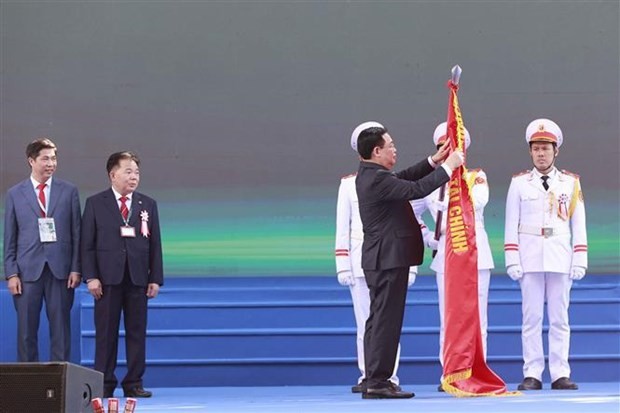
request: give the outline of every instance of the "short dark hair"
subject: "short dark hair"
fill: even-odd
[[[134,152],[128,151],[123,151],[121,152],[117,152],[110,155],[107,161],[106,167],[108,174],[112,171],[115,167],[120,165],[120,161],[126,159],[132,160],[136,163],[139,168],[140,164],[140,161],[138,157]]]
[[[27,158],[37,159],[42,149],[53,149],[56,155],[57,153],[57,146],[48,138],[41,137],[36,139],[27,145],[26,150],[26,154]]]
[[[384,134],[387,133],[387,128],[377,127],[372,127],[362,131],[359,135],[357,144],[358,152],[361,157],[366,160],[370,159],[373,151],[375,147],[383,148],[385,141],[383,137]]]

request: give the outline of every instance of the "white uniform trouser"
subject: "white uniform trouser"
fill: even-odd
[[[370,297],[368,288],[364,277],[355,277],[355,285],[350,287],[357,330],[356,342],[357,346],[357,353],[358,367],[361,373],[358,383],[366,378],[365,371],[364,344],[365,324],[369,316],[370,308]],[[389,380],[393,383],[399,385],[399,380],[397,373],[399,364],[400,352],[400,345],[399,343],[393,374]]]
[[[543,315],[545,300],[547,304],[547,313],[549,324],[548,340],[549,344],[549,369],[552,382],[562,377],[570,377],[570,367],[568,361],[570,338],[570,330],[568,314],[572,281],[566,273],[540,272],[524,273],[520,283],[522,295],[522,343],[524,364],[523,369],[524,377],[531,377],[541,380],[545,365],[542,334]]]
[[[487,327],[488,323],[487,312],[488,295],[490,280],[490,269],[485,269],[483,270],[478,270],[478,301],[480,324],[483,348],[483,356],[486,361],[487,347]],[[438,290],[438,295],[440,319],[439,353],[440,364],[443,366],[443,351],[445,336],[445,325],[444,321],[445,307],[445,294],[444,273],[437,272],[436,275],[436,279]]]

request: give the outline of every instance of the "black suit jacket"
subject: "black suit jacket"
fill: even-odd
[[[364,234],[362,250],[362,269],[367,270],[381,270],[422,264],[424,247],[420,228],[412,209],[409,200],[423,198],[451,179],[443,167],[434,169],[426,159],[409,168],[395,174],[379,164],[364,161],[360,162],[356,183],[356,188]]]
[[[155,200],[143,194],[137,192],[133,192],[129,225],[134,227],[136,232],[136,238],[124,238],[120,236],[120,227],[124,224],[113,190],[109,189],[92,196],[87,199],[82,219],[81,236],[82,275],[85,280],[97,278],[105,285],[116,285],[122,282],[127,261],[131,279],[134,285],[145,286],[149,283],[156,283],[163,286],[163,266],[161,240],[157,205]],[[145,211],[148,215],[147,223],[150,234],[148,238],[141,235],[141,216]]]

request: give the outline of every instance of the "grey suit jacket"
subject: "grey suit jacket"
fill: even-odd
[[[41,216],[39,205],[30,179],[25,180],[9,189],[6,196],[4,227],[4,262],[5,278],[17,273],[23,281],[35,281],[40,277],[46,261],[54,276],[59,279],[67,279],[70,272],[80,273],[80,259],[79,250],[81,215],[79,197],[77,187],[70,183],[54,177],[52,182],[48,207],[48,217],[54,218],[57,237],[57,241],[44,243],[40,241],[38,225],[38,220]]]
[[[451,179],[443,168],[434,169],[426,159],[409,168],[395,174],[379,164],[364,161],[360,162],[356,183],[360,214],[364,233],[364,239],[362,249],[362,269],[367,270],[382,270],[422,264],[424,246],[420,228],[412,209],[409,200],[423,198]]]

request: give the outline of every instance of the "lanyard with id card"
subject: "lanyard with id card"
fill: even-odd
[[[129,225],[129,218],[130,220],[132,210],[130,209],[128,213],[127,219],[123,218],[124,226],[123,224],[120,228],[120,236],[123,238],[134,238],[136,237],[136,233],[135,228]]]
[[[126,238],[135,238],[136,234],[135,232],[135,228],[128,225],[124,225],[120,227],[120,233],[121,237]]]
[[[54,218],[48,217],[38,218],[38,223],[40,239],[41,242],[56,242],[57,240]]]

